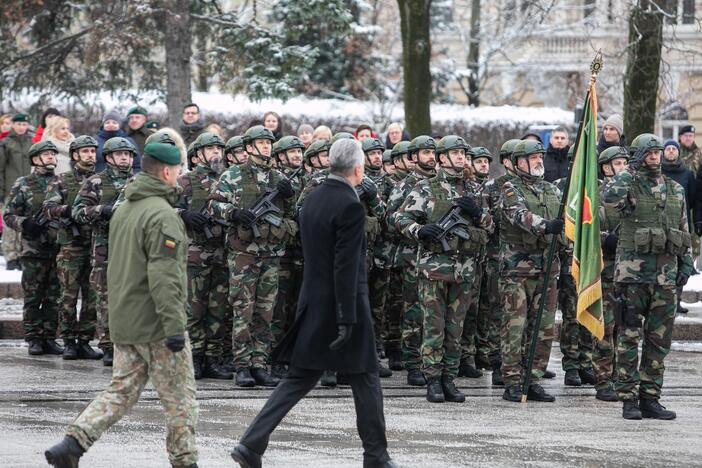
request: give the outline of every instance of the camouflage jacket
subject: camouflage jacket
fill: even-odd
[[[114,205],[122,190],[131,176],[131,170],[127,173],[121,172],[116,167],[107,164],[105,170],[92,176],[84,181],[73,204],[72,216],[77,223],[91,225],[93,230],[92,243],[92,257],[93,265],[104,265],[107,261],[108,254],[109,222],[104,220],[100,214],[102,208],[106,205]]]
[[[94,175],[94,171],[85,171],[74,165],[72,172],[60,174],[49,183],[46,192],[46,197],[42,209],[45,217],[59,222],[61,226],[58,232],[58,244],[75,252],[85,252],[89,253],[92,234],[92,227],[88,224],[82,225],[69,218],[61,217],[66,207],[72,211],[73,204],[84,181]]]
[[[303,184],[304,186],[301,191],[297,199],[296,206],[296,213],[298,213],[301,208],[304,201],[307,196],[324,181],[329,174],[329,169],[322,169],[307,175],[303,178],[304,183]]]
[[[229,167],[220,177],[210,196],[208,207],[212,216],[224,220],[230,220],[235,209],[251,209],[267,189],[274,189],[283,176],[279,171],[270,167],[258,164],[251,158],[242,164]],[[280,257],[285,254],[286,244],[297,236],[298,227],[294,217],[294,198],[284,199],[277,197],[273,203],[281,210],[280,225],[276,226],[261,219],[255,224],[261,236],[256,237],[253,229],[238,223],[233,223],[226,236],[228,246],[234,251],[262,257]]]
[[[546,221],[556,217],[561,194],[557,187],[542,179],[533,179],[514,176],[502,185],[502,204],[500,224],[500,240],[501,254],[500,261],[501,275],[505,277],[522,276],[537,276],[545,273],[548,248],[554,237],[545,233]],[[555,255],[551,271],[553,277],[560,273],[560,258]],[[562,233],[558,238],[560,244],[565,245],[565,237]]]
[[[686,147],[680,144],[680,150],[683,162],[687,168],[692,171],[695,175],[698,174],[699,167],[702,160],[702,150],[693,142],[692,147]]]
[[[203,213],[208,217],[207,203],[212,187],[217,182],[217,174],[210,168],[203,164],[197,164],[191,172],[183,174],[178,177],[179,197],[175,205],[176,211],[188,210]],[[220,224],[214,222],[207,225],[213,238],[208,239],[205,233],[187,229],[189,243],[188,247],[187,260],[189,266],[207,266],[211,265],[222,266],[227,266],[224,241],[225,228]]]
[[[469,279],[475,274],[476,261],[483,258],[489,235],[495,229],[489,207],[489,196],[478,183],[459,177],[449,175],[444,169],[439,169],[436,176],[420,181],[411,191],[403,203],[396,217],[397,221],[396,226],[407,238],[418,243],[417,271],[432,280],[461,282]],[[466,241],[453,236],[449,242],[452,251],[444,252],[440,243],[436,242],[419,241],[418,232],[424,225],[438,222],[440,218],[453,208],[452,200],[459,197],[472,194],[477,204],[482,207],[482,213],[479,218],[473,219],[464,216],[472,225],[466,229],[470,239]]]
[[[611,181],[611,177],[605,177],[605,180],[599,186],[600,204],[598,211],[600,226],[600,236],[602,245],[607,237],[610,233],[618,233],[619,232],[622,219],[621,212],[617,209],[602,203],[605,185]],[[603,250],[603,269],[601,275],[602,280],[606,282],[612,282],[614,279],[615,254],[611,254]]]
[[[501,199],[501,186],[498,185],[495,179],[487,177],[484,180],[476,179],[478,183],[482,186],[482,190],[487,194],[489,202],[489,206],[493,219],[494,229],[490,236],[490,240],[488,243],[486,250],[486,257],[497,260],[499,257],[499,222]]]
[[[367,239],[367,254],[373,255],[375,244],[379,237],[385,219],[386,209],[385,201],[384,203],[381,193],[379,189],[374,198],[367,199],[362,196],[360,200],[366,212],[365,231]],[[365,175],[362,182],[369,182],[373,183],[374,180]]]
[[[383,197],[386,204],[386,215],[381,226],[382,228],[380,235],[374,249],[374,264],[376,268],[386,269],[394,267],[395,259],[399,245],[399,239],[394,228],[389,221],[389,215],[388,206],[390,197],[394,188],[401,183],[407,175],[406,171],[397,170],[394,174],[386,176],[388,182],[384,190],[388,193]]]
[[[296,173],[297,169],[285,166],[280,168],[280,170],[285,177],[290,179],[295,193],[293,200],[297,202],[306,186],[307,180],[306,174],[302,171]],[[299,233],[290,239],[289,240],[284,257],[294,259],[296,263],[302,264],[302,247]],[[295,219],[297,219],[297,209],[295,209]]]
[[[379,193],[384,203],[386,203],[392,189],[394,185],[394,183],[390,175],[386,173],[381,169],[378,170],[370,169],[367,166],[365,169],[365,175],[369,178],[376,184]]]
[[[637,283],[673,286],[676,282],[678,270],[689,276],[693,267],[690,236],[688,228],[684,189],[676,182],[662,175],[653,178],[623,170],[611,179],[603,188],[603,202],[605,206],[619,210],[622,217],[615,262],[614,281],[621,283]]]
[[[53,173],[41,175],[38,171],[27,176],[18,177],[10,190],[9,200],[6,205],[3,217],[5,224],[21,233],[23,221],[31,217],[35,218],[41,214],[41,209],[45,196],[47,186],[56,177]],[[47,224],[39,238],[35,240],[29,240],[23,236],[21,257],[36,258],[54,258],[58,251],[56,227]]]

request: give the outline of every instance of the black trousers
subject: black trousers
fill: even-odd
[[[262,409],[247,429],[239,443],[262,456],[268,445],[271,434],[289,411],[308,393],[315,387],[322,374],[320,370],[303,369],[291,366],[286,377],[278,385]],[[347,374],[352,388],[357,419],[357,426],[364,450],[364,467],[370,468],[380,466],[389,460],[385,430],[382,391],[377,373]]]

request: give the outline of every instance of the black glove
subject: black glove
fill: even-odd
[[[702,237],[702,221],[697,221],[699,222],[695,222],[694,227],[695,233],[696,233],[698,237]]]
[[[208,218],[204,215],[198,212],[190,210],[184,210],[180,212],[180,215],[187,227],[195,231],[203,231],[205,226],[208,222]]]
[[[422,227],[418,232],[418,238],[421,240],[432,240],[436,238],[443,230],[436,224],[427,224]]]
[[[26,218],[22,223],[22,236],[29,240],[34,240],[38,239],[41,235],[42,231],[42,227],[32,218]]]
[[[336,339],[329,345],[329,349],[334,351],[338,350],[346,344],[350,340],[352,332],[352,324],[338,324],[338,335]]]
[[[113,213],[113,205],[111,204],[106,204],[108,205],[103,205],[100,210],[100,215],[102,219],[106,220],[110,220]]]
[[[166,338],[166,347],[171,351],[175,353],[183,350],[185,346],[185,335],[177,335],[171,336]]]
[[[375,183],[368,179],[364,179],[361,184],[362,192],[361,198],[367,201],[374,199],[377,195],[377,187]]]
[[[482,211],[481,207],[476,204],[472,196],[462,196],[454,201],[455,203],[464,213],[472,218],[478,218],[482,215]]]
[[[61,217],[64,218],[73,220],[72,213],[72,206],[70,205],[64,205],[61,213]]]
[[[679,268],[678,271],[676,279],[676,286],[681,287],[685,286],[687,284],[689,277],[689,275],[682,272],[681,272]]]
[[[295,193],[294,189],[290,180],[284,178],[279,180],[276,187],[277,187],[278,192],[281,197],[286,199],[292,197]]]
[[[564,225],[564,220],[560,219],[555,219],[546,221],[546,225],[545,234],[559,234],[563,231]]]
[[[616,252],[618,241],[618,235],[614,233],[609,233],[606,237],[602,246],[604,251],[612,254]]]
[[[232,212],[230,216],[231,220],[247,226],[252,224],[255,218],[254,214],[251,210],[245,209],[237,209]]]
[[[638,150],[634,154],[628,161],[628,170],[631,172],[636,171],[640,168],[644,161],[647,150],[643,147]]]

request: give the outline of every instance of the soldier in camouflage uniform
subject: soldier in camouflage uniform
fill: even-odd
[[[416,264],[418,245],[416,240],[403,235],[398,225],[399,209],[417,183],[434,176],[436,163],[435,153],[436,145],[434,139],[422,134],[409,142],[399,142],[393,149],[396,153],[394,158],[397,169],[409,172],[400,184],[394,187],[388,200],[387,215],[390,232],[399,238],[393,265],[402,272],[403,312],[401,331],[401,351],[402,365],[408,371],[407,384],[414,386],[425,386],[426,380],[420,369],[423,319],[418,297]]]
[[[622,320],[617,343],[616,371],[617,377],[615,387],[619,397],[623,402],[623,418],[628,419],[654,418],[659,419],[675,419],[675,414],[659,404],[663,382],[664,360],[670,349],[677,302],[676,288],[685,284],[692,271],[691,241],[688,226],[684,190],[678,183],[661,174],[662,140],[653,134],[642,134],[633,140],[630,149],[634,154],[629,162],[629,167],[615,175],[603,190],[603,202],[605,206],[620,210],[622,217],[617,246],[614,279],[622,300]],[[638,345],[643,340],[641,358],[639,364]]]
[[[106,141],[102,151],[106,164],[105,170],[92,176],[84,181],[73,203],[72,217],[78,224],[91,226],[93,231],[91,251],[91,261],[90,286],[97,294],[97,326],[99,342],[98,346],[103,352],[103,364],[111,367],[113,363],[113,348],[110,338],[108,320],[108,309],[107,272],[109,225],[115,203],[121,191],[132,174],[132,166],[136,152],[135,146],[127,138],[115,137]]]
[[[57,176],[47,187],[46,196],[42,209],[45,217],[59,223],[58,242],[60,248],[57,258],[57,269],[61,290],[62,305],[60,334],[64,342],[63,360],[82,359],[101,359],[103,354],[94,350],[88,343],[95,336],[96,322],[96,292],[90,287],[89,278],[91,269],[90,262],[90,243],[92,232],[90,225],[79,225],[72,220],[73,203],[84,180],[94,175],[98,142],[92,137],[85,134],[76,138],[69,146],[69,152],[74,164],[72,171]],[[77,304],[79,293],[81,297],[81,309],[78,315]]]
[[[478,263],[483,257],[489,234],[494,228],[487,198],[478,184],[464,178],[464,167],[466,163],[470,164],[470,148],[460,136],[450,135],[441,139],[435,148],[440,168],[434,177],[421,181],[412,189],[403,203],[397,216],[397,227],[404,235],[418,242],[417,269],[418,296],[423,318],[422,370],[427,380],[427,400],[431,402],[464,402],[466,397],[455,387],[454,380],[457,375],[461,353],[460,343],[465,316],[468,308]],[[451,233],[447,238],[448,250],[438,241],[443,229],[438,224],[446,213],[457,208],[469,224],[462,227],[467,234],[466,240]]]
[[[187,260],[188,292],[187,310],[188,314],[188,332],[192,348],[194,375],[196,380],[203,378],[224,379],[233,379],[233,374],[220,366],[222,357],[224,340],[230,338],[224,335],[226,316],[232,313],[228,303],[229,272],[226,260],[224,244],[224,226],[214,222],[209,218],[206,205],[211,189],[224,169],[223,154],[224,142],[218,135],[208,132],[203,132],[191,144],[195,164],[192,171],[182,174],[177,181],[182,191],[175,206],[184,222],[189,240]]]
[[[55,178],[54,172],[58,150],[54,144],[49,141],[42,141],[31,145],[26,156],[34,168],[34,172],[27,176],[20,176],[12,186],[3,216],[5,224],[22,234],[22,249],[20,259],[22,266],[22,278],[21,282],[24,295],[23,324],[25,339],[29,345],[28,351],[30,355],[53,354],[62,355],[64,350],[55,341],[58,322],[60,286],[56,274],[56,256],[58,252],[58,246],[56,242],[57,229],[40,215],[48,184]]]
[[[243,137],[239,135],[231,137],[226,143],[224,148],[225,164],[228,167],[232,165],[240,165],[246,162],[248,158],[248,154],[247,154],[244,146]]]
[[[554,332],[555,312],[557,295],[556,282],[559,272],[560,262],[558,255],[554,256],[551,276],[545,280],[547,250],[551,242],[558,242],[564,247],[565,239],[562,233],[565,222],[557,217],[561,196],[557,187],[543,179],[544,171],[543,157],[546,151],[540,142],[532,140],[523,140],[515,145],[511,158],[514,176],[502,185],[502,206],[500,224],[502,305],[504,313],[501,336],[502,360],[502,376],[506,386],[502,399],[515,402],[521,401],[521,386],[526,360],[533,334],[538,334],[533,366],[532,382],[526,396],[533,401],[555,402],[555,397],[547,393],[538,382],[543,375],[549,360]],[[535,329],[535,321],[544,281],[548,281],[544,310],[539,328]]]
[[[331,146],[330,142],[326,140],[316,140],[310,144],[304,153],[304,166],[307,172],[303,179],[304,188],[298,198],[296,206],[296,211],[298,211],[307,195],[324,181],[329,173],[329,164],[328,153]]]
[[[599,215],[601,234],[601,242],[603,257],[603,269],[601,273],[603,304],[604,335],[602,340],[597,340],[593,352],[592,362],[596,380],[596,398],[603,401],[619,401],[614,386],[616,378],[614,374],[615,359],[616,355],[615,350],[619,325],[621,319],[619,298],[615,288],[614,277],[614,270],[615,258],[622,217],[621,212],[614,208],[606,206],[601,203],[599,209]],[[600,170],[604,177],[604,182],[600,187],[600,200],[602,200],[603,190],[606,185],[614,176],[625,168],[629,157],[626,148],[615,146],[606,149],[601,152],[598,159]]]
[[[274,138],[272,132],[260,125],[248,128],[243,138],[249,158],[244,164],[231,166],[223,173],[210,197],[209,210],[214,217],[232,223],[227,234],[228,262],[230,273],[229,295],[234,314],[233,323],[233,351],[237,385],[249,387],[257,384],[271,387],[276,386],[279,380],[268,373],[267,366],[272,340],[271,323],[278,287],[279,259],[285,254],[286,246],[297,234],[297,224],[294,218],[294,187],[279,171],[272,168],[271,148]],[[251,210],[264,192],[269,190],[278,192],[272,203],[281,211],[279,215],[274,217],[277,225],[265,219],[256,220],[255,215]]]

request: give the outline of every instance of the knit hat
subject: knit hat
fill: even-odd
[[[12,117],[11,121],[14,122],[29,122],[30,120],[28,115],[23,113],[17,113]]]
[[[142,107],[137,105],[129,109],[127,116],[128,116],[136,114],[147,116],[148,114],[146,109]]]
[[[119,112],[115,110],[112,110],[105,113],[102,118],[102,122],[103,126],[104,124],[107,120],[113,120],[119,123],[121,123],[122,119],[122,117]]]
[[[665,148],[671,145],[676,147],[678,150],[678,151],[680,150],[680,146],[678,142],[676,140],[670,139],[666,141],[663,146],[665,151]]]
[[[312,133],[315,131],[314,130],[312,126],[308,124],[302,124],[298,127],[297,132],[298,137],[302,132]]]
[[[144,154],[153,157],[166,164],[175,166],[181,164],[181,154],[179,149],[174,145],[163,143],[148,143],[144,149]]]
[[[679,136],[684,134],[687,133],[695,133],[696,131],[694,126],[692,125],[687,125],[680,127],[678,134]]]
[[[616,129],[620,137],[620,139],[624,132],[623,122],[623,118],[618,114],[613,114],[605,120],[604,124],[612,127]]]

